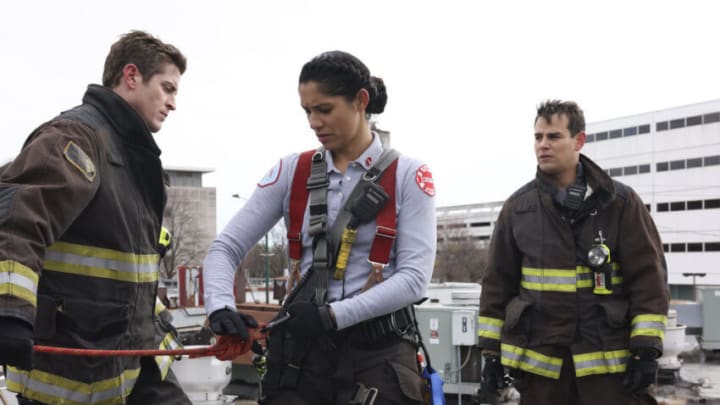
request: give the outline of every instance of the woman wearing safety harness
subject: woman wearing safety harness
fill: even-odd
[[[211,246],[204,264],[205,301],[212,329],[219,335],[247,336],[247,328],[257,325],[252,318],[235,311],[233,292],[234,271],[247,252],[280,218],[284,218],[288,231],[290,265],[289,294],[277,318],[289,315],[288,321],[273,327],[268,340],[267,373],[263,376],[261,404],[419,404],[422,400],[422,381],[416,357],[418,347],[412,304],[422,299],[432,274],[436,244],[436,230],[433,179],[427,165],[382,146],[378,135],[370,129],[369,115],[383,112],[388,97],[383,81],[370,75],[368,68],[354,56],[338,50],[318,55],[303,66],[299,80],[299,96],[310,125],[321,145],[318,149],[285,157],[260,181],[254,193]]]

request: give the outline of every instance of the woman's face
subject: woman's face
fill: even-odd
[[[366,89],[361,89],[352,101],[348,101],[345,96],[333,96],[325,94],[317,82],[312,81],[299,84],[299,93],[302,107],[306,113],[310,127],[315,133],[318,139],[325,149],[335,152],[341,152],[352,149],[357,142],[363,142],[361,129],[364,123],[368,97]]]

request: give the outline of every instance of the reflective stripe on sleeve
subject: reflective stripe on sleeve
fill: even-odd
[[[632,319],[631,324],[632,329],[631,333],[631,337],[642,336],[657,337],[663,340],[664,338],[664,332],[667,321],[667,317],[665,315],[645,314],[637,315]]]
[[[108,249],[62,242],[58,242],[48,247],[44,268],[48,270],[85,276],[103,278],[135,283],[154,282],[158,280],[158,267],[159,255],[155,254],[140,255]]]
[[[502,343],[501,348],[501,363],[506,366],[515,368],[546,377],[554,379],[559,379],[563,361],[561,358],[548,356],[532,350]]]
[[[159,368],[161,375],[161,379],[164,381],[170,368],[175,358],[174,356],[155,356],[154,359]],[[170,350],[181,349],[183,346],[177,341],[172,333],[167,333],[164,337],[160,345],[159,344],[159,349],[164,350]]]
[[[630,354],[629,350],[623,350],[602,352],[597,352],[574,355],[573,360],[575,367],[577,377],[581,377],[590,375],[599,374],[624,373],[626,369],[627,362],[629,358]]]
[[[504,321],[499,319],[481,316],[478,316],[478,336],[491,339],[500,340],[500,334]]]
[[[0,261],[0,295],[10,295],[28,302],[34,307],[37,305],[37,296],[38,275],[28,267],[18,262],[10,260]]]
[[[12,391],[22,393],[24,397],[45,403],[60,403],[70,405],[100,405],[123,404],[125,399],[131,392],[140,373],[140,369],[125,370],[121,375],[92,383],[85,383],[38,370],[26,371],[17,369],[13,367],[7,367],[7,388]]]

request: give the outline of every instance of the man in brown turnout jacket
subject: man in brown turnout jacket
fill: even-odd
[[[7,387],[18,394],[19,404],[190,404],[171,373],[152,358],[126,357],[83,357],[34,353],[33,344],[90,349],[156,349],[154,319],[161,226],[166,198],[159,149],[152,136],[175,107],[175,96],[187,62],[179,50],[146,33],[137,31],[122,36],[111,48],[106,60],[102,86],[90,84],[80,105],[43,124],[30,135],[16,159],[0,173],[0,365],[5,365]]]
[[[508,367],[523,404],[546,405],[655,404],[655,400],[648,392],[648,387],[654,383],[657,369],[656,359],[661,353],[669,297],[666,285],[663,251],[657,230],[640,197],[629,187],[612,179],[590,159],[579,153],[585,142],[585,124],[582,110],[573,102],[547,101],[539,106],[535,123],[535,149],[538,166],[536,178],[515,192],[503,206],[492,239],[488,266],[483,280],[479,319],[479,343],[485,357],[483,377],[486,384],[497,389],[505,384],[503,367]]]

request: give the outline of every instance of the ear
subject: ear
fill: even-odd
[[[575,151],[578,152],[581,150],[585,143],[586,139],[586,135],[585,131],[582,131],[577,134],[575,138],[576,138]]]
[[[136,88],[138,84],[142,81],[142,76],[139,71],[139,70],[135,64],[126,64],[123,69],[123,82],[128,88],[132,89]]]
[[[357,93],[354,102],[358,108],[359,109],[364,112],[366,109],[369,103],[369,93],[365,88],[361,88]]]

